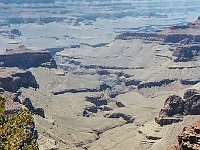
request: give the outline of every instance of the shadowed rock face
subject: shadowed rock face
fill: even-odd
[[[164,105],[164,107],[161,111],[162,114],[163,112],[168,116],[170,117],[176,115],[174,114],[178,114],[182,115],[183,113],[183,101],[181,97],[177,95],[171,95],[173,96],[169,96],[165,102]]]
[[[41,116],[41,117],[45,118],[45,116],[43,108],[38,108],[40,107],[36,108],[37,107],[33,106],[32,101],[28,98],[26,98],[24,99],[22,104],[26,107],[28,108],[31,113],[31,114],[35,114]]]
[[[197,94],[199,94],[197,90],[195,89],[191,89],[187,90],[184,94],[183,99],[185,99],[189,98],[194,95]]]
[[[172,55],[176,57],[174,60],[176,62],[185,62],[193,60],[195,56],[199,56],[200,54],[200,45],[193,45],[191,46],[187,46],[177,47],[175,51],[174,51]]]
[[[45,51],[36,51],[29,49],[28,50],[24,45],[20,46],[16,49],[7,49],[5,53],[1,55],[0,56],[0,62],[1,67],[17,67],[21,68],[26,69],[33,67],[37,67],[41,66],[51,68],[57,68],[55,60],[53,59],[50,53],[51,52]]]
[[[184,99],[177,95],[173,95],[168,97],[164,104],[164,106],[161,110],[158,117],[155,118],[155,121],[162,126],[163,125],[171,124],[177,122],[182,121],[182,116],[185,115],[200,115],[200,94],[194,89],[189,89],[191,90],[187,90],[184,95]]]
[[[38,86],[37,82],[36,82],[35,78],[30,71],[26,71],[15,68],[12,68],[8,70],[0,68],[1,73],[0,76],[0,88],[1,86],[4,90],[12,92],[16,92],[20,87],[26,87],[24,88],[32,87],[37,88]]]

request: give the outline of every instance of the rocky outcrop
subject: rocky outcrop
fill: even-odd
[[[186,90],[183,96],[183,99],[185,99],[189,98],[194,95],[197,94],[199,94],[197,90],[195,89],[188,89],[190,90]]]
[[[105,117],[110,118],[121,118],[125,120],[127,124],[129,123],[133,123],[135,118],[131,115],[126,114],[122,113],[111,113],[113,114],[109,114],[105,115]]]
[[[125,107],[125,106],[122,102],[116,101],[116,106],[119,107]]]
[[[155,121],[162,126],[163,125],[171,124],[177,122],[182,121],[182,116],[185,115],[200,115],[200,109],[199,111],[200,105],[200,95],[197,90],[193,89],[190,89],[186,91],[183,97],[184,98],[183,100],[180,96],[176,95],[169,96],[166,100],[164,104],[164,106],[161,110],[158,117],[155,118]]]
[[[176,48],[176,49],[173,53],[172,55],[176,57],[174,60],[176,62],[185,62],[189,61],[194,60],[195,56],[199,56],[200,54],[200,46],[199,44],[197,45],[181,46]]]
[[[35,78],[30,71],[27,71],[21,70],[17,68],[0,68],[0,87],[7,91],[14,92],[15,92],[21,87],[29,88],[28,87],[38,88],[38,85],[35,79]]]
[[[75,93],[90,92],[97,92],[100,90],[96,88],[78,88],[76,89],[62,89],[56,90],[52,92],[55,96],[56,95],[67,93]]]
[[[180,148],[180,150],[199,150],[200,148],[200,121],[196,122],[193,126],[184,128],[182,133],[178,136],[178,140]]]
[[[142,82],[136,87],[139,89],[146,88],[157,87],[158,86],[159,87],[164,85],[168,85],[177,80],[175,79],[163,79],[163,80],[151,82]]]
[[[101,97],[102,96],[96,97],[91,97],[93,96],[89,97],[86,97],[86,101],[90,102],[96,105],[96,106],[107,105],[107,100]]]
[[[32,115],[33,114],[38,115],[44,118],[45,118],[45,116],[43,108],[37,108],[34,106],[33,106],[32,102],[29,98],[25,98],[22,103],[24,106],[28,108]]]
[[[137,86],[141,81],[133,79],[130,80],[129,78],[125,83],[126,86],[134,85]]]
[[[200,115],[200,94],[196,94],[186,99],[184,103],[184,114],[187,115]]]
[[[20,36],[22,35],[20,31],[17,29],[12,29],[11,32],[13,35]]]
[[[195,124],[189,127],[184,127],[183,131],[182,132],[178,137],[178,145],[174,145],[167,149],[168,150],[199,150],[200,148],[200,121],[197,121]]]
[[[7,49],[5,53],[0,55],[0,63],[1,67],[18,67],[23,69],[27,69],[33,67],[39,67],[39,66],[51,68],[57,68],[55,60],[53,59],[50,53],[51,52],[45,51],[36,51],[29,49],[22,45],[23,46],[20,46],[16,49]]]
[[[182,121],[181,115],[183,115],[183,111],[184,107],[183,100],[180,96],[176,95],[171,95],[173,96],[169,96],[166,100],[164,104],[164,108],[162,108],[159,114],[159,117],[157,117],[156,116],[155,121],[162,126],[163,125],[165,125],[175,123],[181,121]]]

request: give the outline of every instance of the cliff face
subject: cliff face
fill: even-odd
[[[156,42],[160,44],[166,44],[175,46],[172,51],[174,52],[172,54],[174,62],[186,62],[196,60],[195,58],[200,55],[200,21],[199,17],[196,21],[192,23],[188,23],[187,25],[169,27],[164,30],[160,30],[156,32],[129,32],[123,33],[117,36],[116,39],[126,40],[135,39],[141,39],[148,42]]]
[[[160,42],[164,44],[171,43],[178,43],[186,39],[190,39],[188,40],[194,42],[199,43],[200,41],[200,30],[199,32],[200,26],[200,19],[198,18],[195,22],[180,26],[173,26],[161,31],[146,33],[141,32],[137,33],[133,32],[129,32],[123,33],[117,36],[116,39],[126,40],[133,39],[143,39],[149,41],[156,41]]]
[[[0,68],[0,87],[7,91],[14,92],[15,92],[21,87],[32,87],[37,88],[38,86],[37,82],[36,82],[35,78],[30,71],[26,71],[15,68]]]
[[[21,68],[26,69],[33,67],[37,67],[41,66],[51,68],[57,68],[55,60],[53,59],[50,53],[51,52],[45,51],[36,51],[29,49],[28,50],[25,46],[21,46],[16,49],[7,49],[5,53],[1,55],[0,56],[0,62],[1,67],[17,67]]]

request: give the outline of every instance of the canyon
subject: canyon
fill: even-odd
[[[43,150],[57,149],[84,150],[104,150],[108,149],[115,150],[125,149],[130,150],[157,150],[171,148],[189,147],[198,150],[198,127],[200,100],[199,94],[200,88],[199,66],[200,60],[200,21],[198,5],[196,1],[178,3],[181,7],[173,7],[178,1],[171,2],[167,9],[165,3],[154,1],[149,2],[115,1],[111,3],[107,1],[47,1],[38,1],[30,4],[19,0],[14,5],[12,1],[5,2],[1,0],[0,21],[0,91],[7,99],[6,108],[7,114],[20,111],[23,107],[27,107],[34,118],[38,136],[39,148]],[[187,132],[195,133],[195,143],[194,136]]]

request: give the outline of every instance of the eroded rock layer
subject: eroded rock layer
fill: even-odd
[[[20,87],[24,87],[26,88],[31,87],[36,88],[38,87],[37,80],[36,82],[35,78],[30,71],[27,71],[16,68],[0,68],[0,87],[7,91],[14,92],[16,92]]]
[[[39,66],[51,68],[57,68],[55,60],[53,59],[50,53],[51,52],[45,51],[35,51],[31,49],[29,49],[22,45],[23,46],[20,46],[16,49],[7,49],[5,53],[0,55],[0,63],[1,67],[17,67],[21,68],[26,69],[33,67],[39,67]]]

